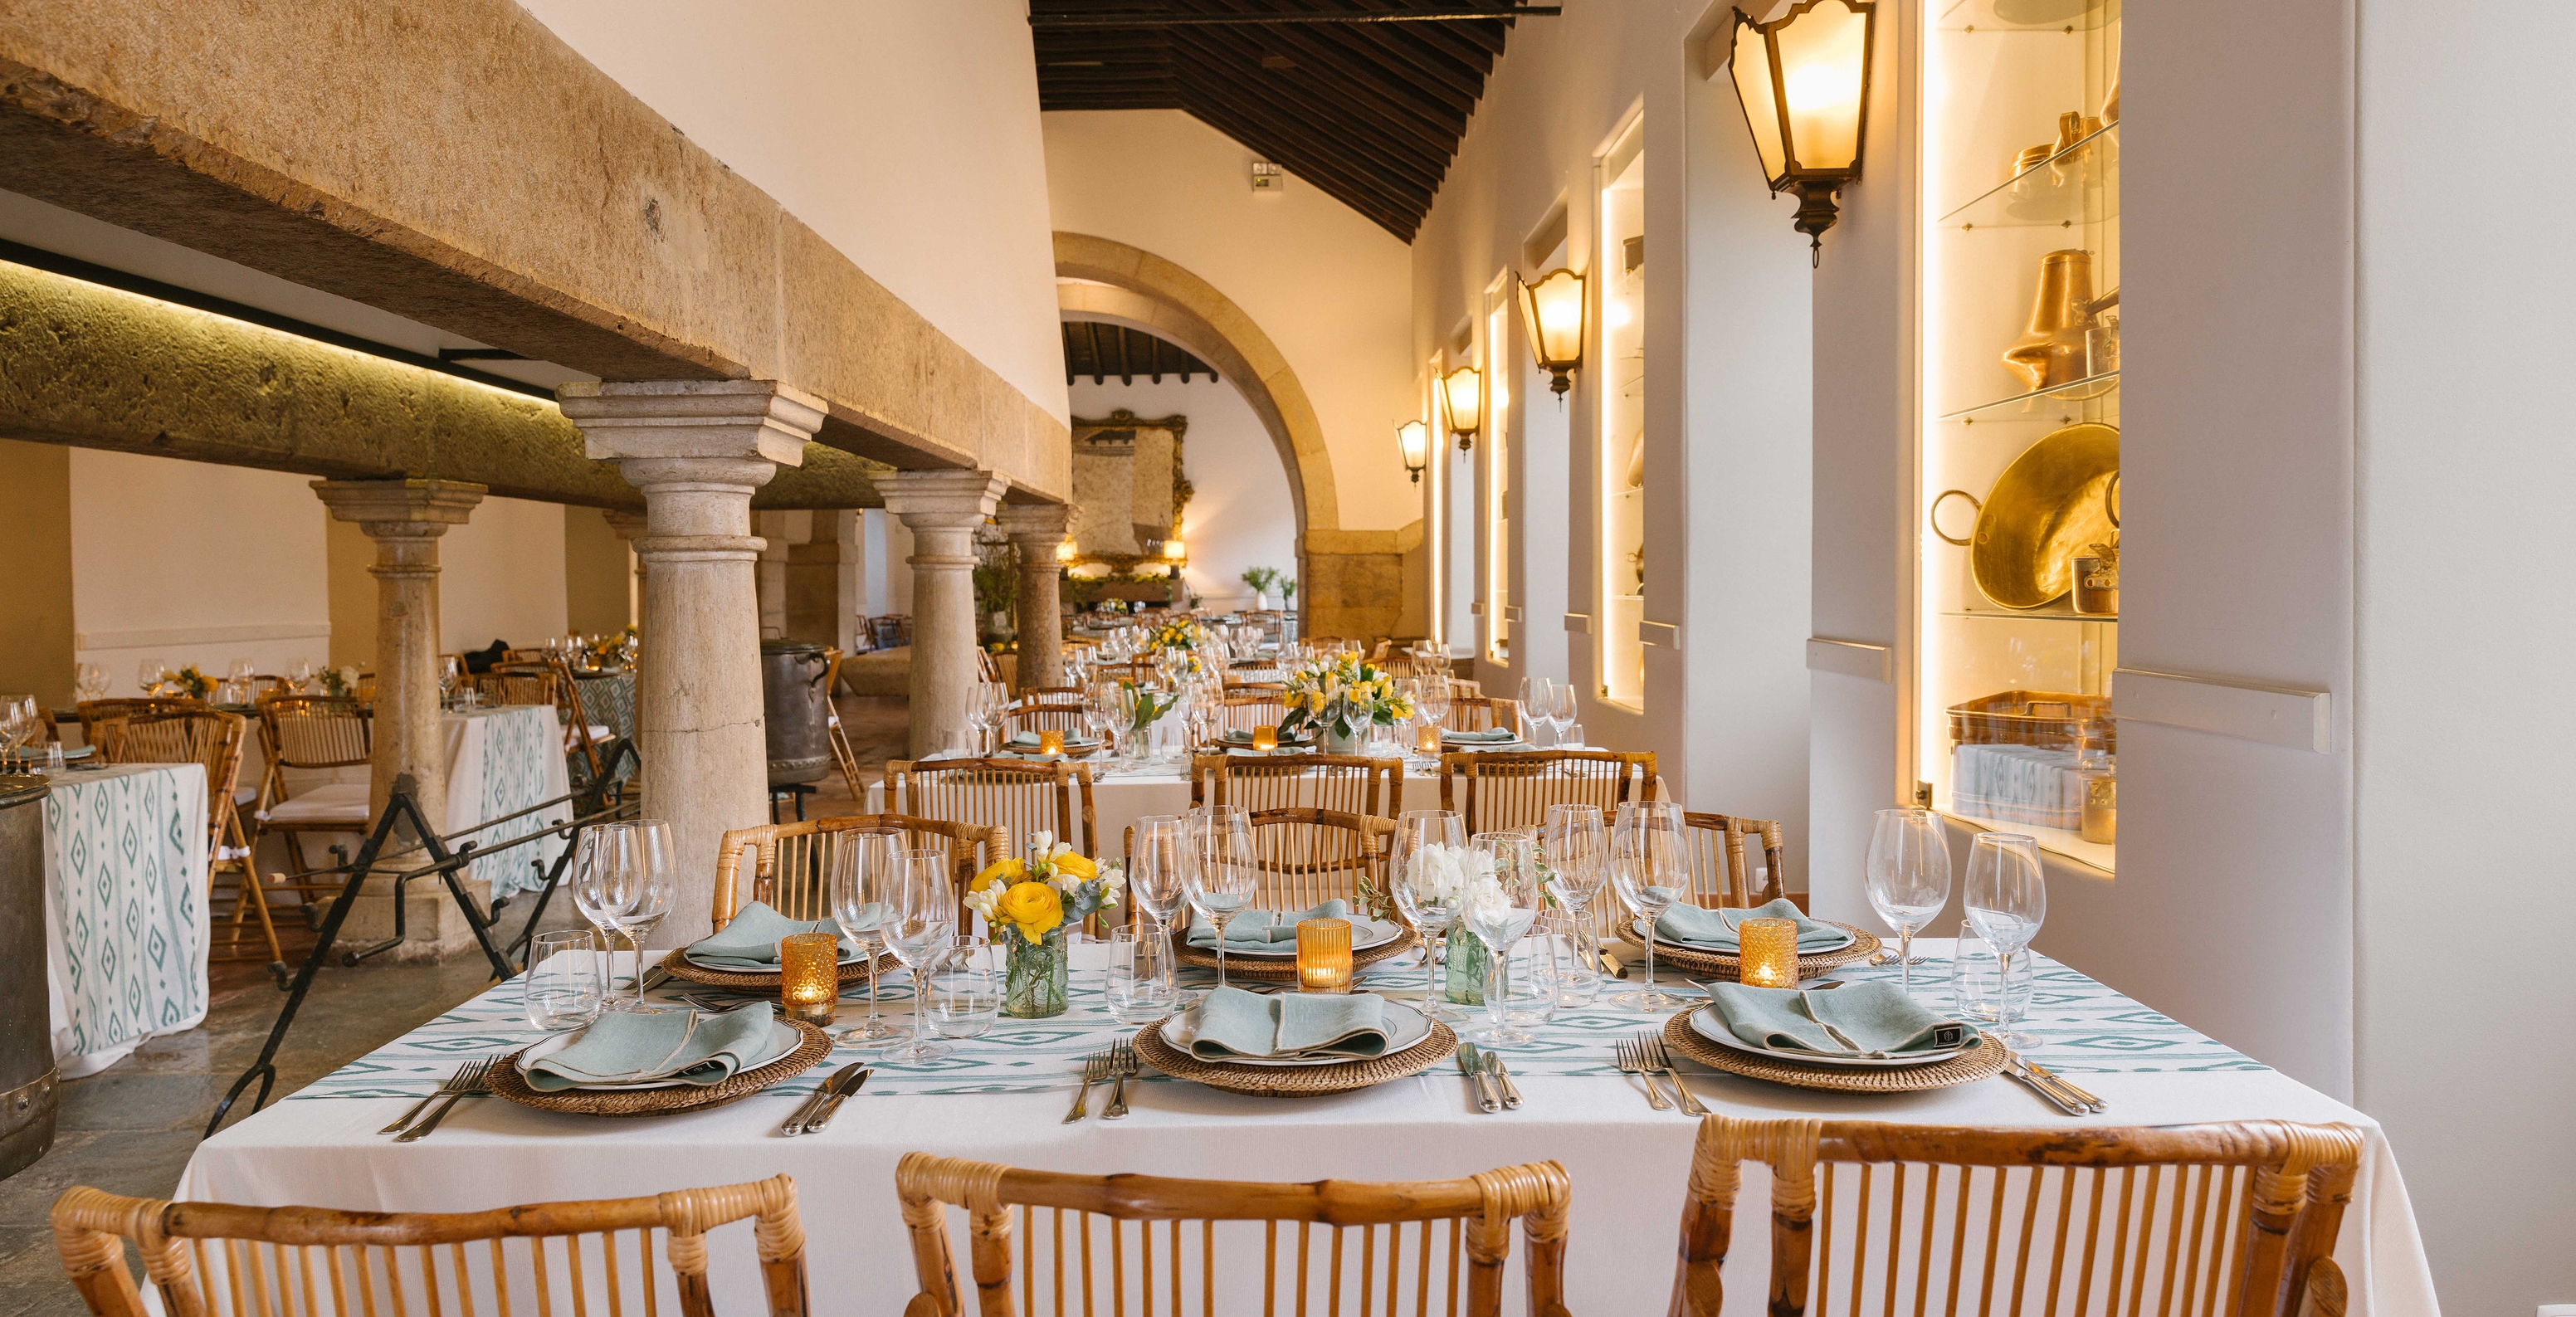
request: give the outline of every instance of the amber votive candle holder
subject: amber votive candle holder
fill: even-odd
[[[817,1025],[829,1025],[835,1018],[839,992],[838,969],[838,936],[832,932],[790,934],[779,941],[782,1012],[789,1018]]]
[[[1260,752],[1276,751],[1278,744],[1278,729],[1276,725],[1265,724],[1254,727],[1251,734],[1251,743],[1254,750]]]
[[[1062,730],[1052,729],[1043,729],[1038,732],[1038,752],[1045,755],[1059,755],[1065,753],[1065,735]]]
[[[1301,920],[1296,927],[1296,964],[1301,992],[1348,993],[1351,989],[1353,973],[1352,926],[1347,920],[1330,918]]]
[[[1428,756],[1438,756],[1443,750],[1440,727],[1436,723],[1424,722],[1417,727],[1417,737],[1416,748],[1419,753]]]
[[[1795,988],[1799,980],[1796,921],[1782,918],[1746,918],[1739,923],[1739,979],[1743,985],[1776,988]]]

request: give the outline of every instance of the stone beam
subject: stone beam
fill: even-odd
[[[29,267],[0,263],[0,436],[284,471],[339,480],[395,478],[467,480],[497,496],[640,510],[645,500],[608,464],[587,458],[580,434],[553,402]],[[804,467],[785,471],[753,501],[761,509],[882,507],[873,479],[883,466],[816,442],[807,445]]]
[[[578,55],[512,0],[388,6],[371,0],[209,6],[200,0],[91,0],[81,5],[14,5],[0,28],[0,186],[507,349],[613,380],[758,379],[785,381],[823,404],[822,443],[907,468],[991,469],[1031,495],[1058,500],[1069,492],[1067,429],[792,215]]]

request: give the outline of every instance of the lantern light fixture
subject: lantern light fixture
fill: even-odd
[[[1448,427],[1458,438],[1461,452],[1470,450],[1481,425],[1482,381],[1480,372],[1471,366],[1463,366],[1444,376],[1442,392]]]
[[[1586,300],[1584,276],[1562,266],[1533,282],[1523,281],[1520,290],[1526,331],[1538,366],[1552,375],[1551,391],[1561,396],[1570,389],[1570,373],[1580,367],[1585,333]]]
[[[1078,552],[1072,540],[1068,539],[1059,542],[1055,552],[1055,558],[1059,563],[1070,564],[1078,557]]]
[[[1811,237],[1811,262],[1821,263],[1821,234],[1836,223],[1838,191],[1861,177],[1877,0],[1802,0],[1776,19],[1759,24],[1738,7],[1730,35],[1731,74],[1771,192],[1795,191],[1800,200],[1793,227]]]
[[[1430,444],[1428,427],[1418,419],[1404,422],[1397,429],[1401,457],[1413,483],[1419,484],[1422,472],[1427,468]]]
[[[1186,545],[1182,538],[1172,538],[1164,541],[1161,549],[1163,558],[1174,563],[1180,563],[1186,561]]]

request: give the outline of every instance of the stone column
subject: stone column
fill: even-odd
[[[1061,504],[1010,504],[999,508],[998,520],[1018,552],[1019,574],[1017,591],[1018,679],[1020,688],[1062,685],[1061,657],[1063,624],[1060,601],[1062,569],[1056,554],[1066,538],[1070,508]]]
[[[909,670],[910,751],[916,757],[938,747],[945,732],[964,726],[967,700],[978,672],[974,655],[977,633],[972,575],[976,560],[973,544],[975,529],[993,514],[1007,481],[993,473],[979,470],[897,471],[877,478],[887,511],[899,518],[913,536],[912,641]]]
[[[750,497],[782,465],[801,465],[804,446],[824,419],[821,401],[768,380],[575,383],[558,389],[563,414],[582,430],[589,457],[618,461],[621,472],[647,499],[646,532],[635,544],[645,579],[636,723],[644,814],[670,824],[682,876],[675,907],[651,939],[655,948],[687,944],[711,931],[710,905],[717,846],[723,831],[767,822],[767,788],[755,560],[764,544],[751,533]]]
[[[643,535],[646,527],[646,514],[640,509],[609,509],[604,514],[605,520],[621,542],[630,546]],[[640,636],[642,627],[643,569],[640,558],[633,562],[630,587],[631,613]]]

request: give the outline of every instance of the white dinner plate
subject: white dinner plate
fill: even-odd
[[[1391,921],[1372,921],[1372,926],[1364,929],[1355,922],[1352,949],[1355,953],[1392,942],[1404,934],[1402,926]],[[1228,958],[1279,959],[1294,959],[1296,942],[1291,940],[1271,944],[1276,950],[1260,951],[1228,946],[1225,953]],[[1216,947],[1189,945],[1195,950],[1213,954]]]
[[[1710,1041],[1737,1052],[1800,1063],[1834,1067],[1865,1068],[1893,1068],[1932,1064],[1954,1058],[1976,1045],[1978,1032],[1973,1025],[1966,1025],[1968,1041],[1957,1048],[1907,1054],[1900,1058],[1877,1059],[1762,1047],[1746,1042],[1727,1029],[1710,1008],[1704,1006],[1690,1011],[1689,1021],[1694,1031]]]
[[[708,963],[684,950],[682,954],[686,962],[701,969],[718,973],[776,973],[781,971],[774,965],[761,968],[748,969],[738,966]],[[864,964],[866,959],[865,952],[857,952],[838,957],[836,964],[843,966]]]
[[[1432,1021],[1417,1008],[1382,996],[1388,1044],[1379,1056],[1389,1056],[1422,1042],[1432,1031]],[[1222,1064],[1275,1068],[1295,1068],[1339,1064],[1350,1061],[1372,1059],[1352,1056],[1323,1056],[1294,1058],[1230,1058]],[[1165,1042],[1186,1053],[1196,1039],[1197,1006],[1168,1017],[1162,1032]]]
[[[1738,955],[1717,946],[1696,944],[1656,935],[1653,939],[1658,946],[1675,948],[1707,955]],[[1848,947],[1856,940],[1849,930],[1837,930],[1842,940],[1830,946],[1809,949],[1801,947],[1800,956],[1825,955]],[[1641,917],[1632,920],[1630,926],[1632,933],[1642,940],[1651,928],[1650,922]]]
[[[791,1053],[802,1043],[802,1034],[783,1020],[772,1019],[768,1048],[758,1058],[737,1068],[736,1075],[778,1061]],[[586,1029],[553,1035],[521,1052],[515,1060],[520,1073],[525,1076],[529,1064],[560,1051],[584,1033]],[[639,1090],[691,1086],[680,1080],[661,1079],[629,1083],[576,1085],[571,1091],[597,1092]]]
[[[1063,742],[1066,752],[1076,753],[1099,748],[1105,744],[1102,739],[1067,735]],[[1039,744],[1033,741],[1025,742],[1012,741],[1004,744],[1003,749],[1024,754],[1039,754]]]

